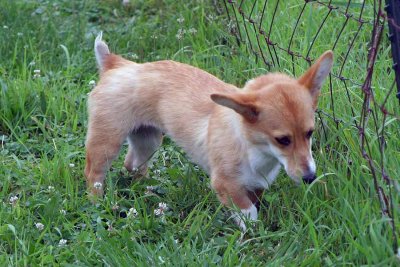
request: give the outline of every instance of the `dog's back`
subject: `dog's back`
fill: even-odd
[[[117,128],[127,128],[129,132],[144,126],[152,126],[164,132],[174,140],[198,163],[208,171],[207,154],[207,142],[206,142],[209,118],[217,104],[211,100],[210,95],[217,92],[222,93],[233,93],[239,91],[235,86],[225,83],[214,76],[202,70],[189,65],[168,60],[139,64],[127,60],[110,52],[107,45],[101,39],[101,34],[96,39],[94,47],[97,62],[101,76],[101,80],[98,85],[91,93],[89,101],[89,109],[104,110],[115,113],[111,116],[124,123]]]

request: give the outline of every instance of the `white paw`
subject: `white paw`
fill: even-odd
[[[252,205],[247,209],[242,209],[240,213],[239,212],[235,212],[233,215],[233,218],[236,224],[241,228],[242,232],[244,232],[247,230],[246,221],[248,220],[252,221],[256,221],[257,219],[257,208],[253,205]]]

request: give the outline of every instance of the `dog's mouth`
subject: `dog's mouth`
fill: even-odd
[[[299,186],[304,183],[305,184],[311,184],[315,179],[315,174],[301,175],[297,175],[289,171],[287,167],[283,164],[281,162],[282,167],[284,168],[286,173],[291,179],[295,184],[297,186]]]
[[[287,172],[288,175],[291,179],[296,185],[296,186],[300,186],[302,184],[311,184],[315,181],[316,177],[316,174],[314,173],[309,173],[302,176],[292,175],[291,175]]]
[[[308,184],[310,184],[314,182],[316,178],[316,177],[315,173],[311,173],[311,172],[307,174],[302,177],[302,179],[303,183]]]
[[[283,157],[278,157],[277,159],[285,170],[286,173],[296,185],[299,185],[303,183],[306,184],[310,184],[314,182],[316,178],[315,167],[309,166],[306,170],[300,171],[297,168],[297,171],[291,171],[291,170],[286,163],[286,159],[281,158]],[[313,159],[312,162],[314,162]]]

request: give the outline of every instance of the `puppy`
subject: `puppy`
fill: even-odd
[[[257,209],[255,205],[259,197],[275,180],[282,166],[290,177],[297,183],[304,182],[309,183],[314,182],[316,167],[311,150],[311,137],[314,130],[314,114],[323,82],[330,72],[333,62],[333,51],[326,51],[298,80],[279,73],[273,73],[261,76],[249,81],[240,91],[236,86],[224,82],[204,71],[188,65],[168,60],[141,64],[129,61],[117,55],[112,54],[100,35],[96,38],[94,47],[97,62],[100,72],[100,81],[90,94],[88,102],[89,119],[86,146],[86,163],[85,172],[88,187],[93,195],[101,196],[106,172],[125,140],[128,139],[129,147],[124,164],[127,170],[131,171],[138,167],[144,175],[147,169],[146,162],[162,142],[163,131],[186,151],[188,155],[210,175],[212,186],[221,202],[227,206],[235,206],[242,212],[236,215],[236,221],[242,230],[246,230],[245,218],[252,220],[257,220]]]

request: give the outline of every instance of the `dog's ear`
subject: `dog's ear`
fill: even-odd
[[[235,93],[237,94],[211,94],[211,98],[214,102],[218,104],[232,109],[243,116],[248,122],[253,123],[257,121],[259,113],[259,111],[255,103],[255,96],[251,95],[243,94]]]
[[[319,94],[320,94],[320,90],[324,81],[329,74],[331,70],[333,63],[333,52],[329,50],[324,53],[320,57],[298,80],[299,83],[309,89],[310,92],[313,98],[313,106],[315,110],[317,105]]]

